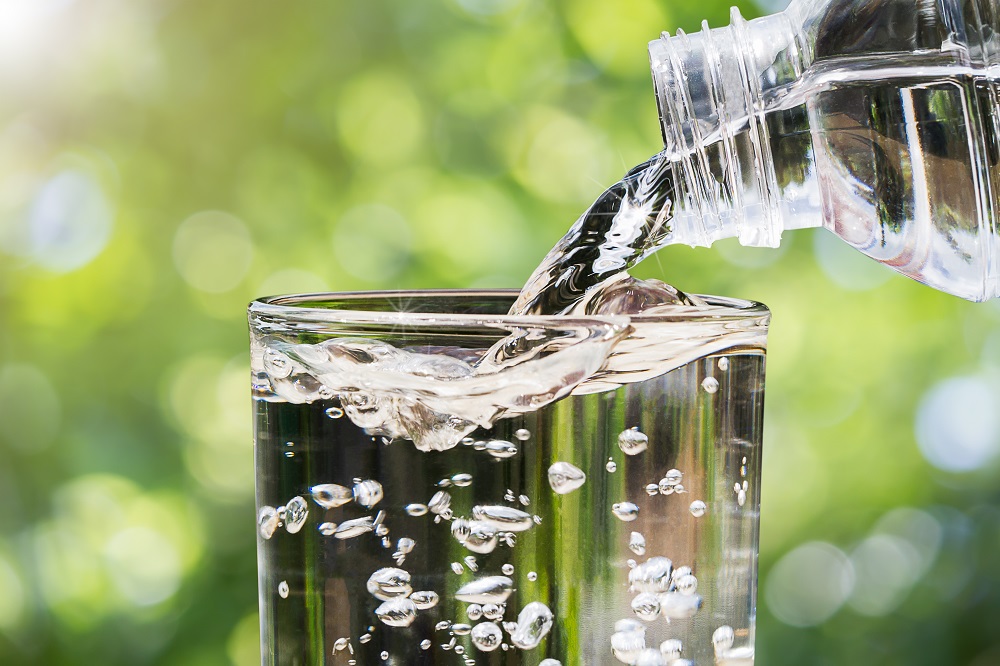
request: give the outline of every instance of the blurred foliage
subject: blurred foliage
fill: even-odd
[[[728,1],[493,0],[226,2],[186,0],[5,0],[0,6],[0,497],[0,664],[248,665],[258,662],[245,302],[258,295],[292,291],[517,285],[601,188],[660,147],[644,43],[664,29],[728,24]],[[690,290],[760,299],[772,307],[758,641],[761,664],[1000,664],[1000,492],[1000,419],[1000,307],[966,303],[890,275],[817,232],[788,233],[780,250],[748,250],[727,241],[710,250],[666,249],[639,270]],[[741,2],[745,17],[759,11]]]

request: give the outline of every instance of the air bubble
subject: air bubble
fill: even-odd
[[[518,500],[520,504],[524,506],[528,506],[530,503],[530,499],[527,495],[521,494],[523,495],[519,495]]]
[[[373,507],[380,502],[383,497],[383,487],[378,481],[372,480],[364,480],[355,484],[353,490],[354,499],[362,506],[369,508]]]
[[[263,362],[266,371],[272,378],[279,379],[287,378],[291,373],[293,368],[291,360],[284,354],[274,349],[268,349],[264,351]]]
[[[668,619],[681,619],[693,617],[701,607],[702,603],[702,599],[698,594],[686,595],[675,592],[670,592],[665,594],[660,595],[661,611],[662,615]]]
[[[482,622],[474,627],[471,632],[471,640],[477,649],[484,652],[490,652],[496,650],[500,645],[502,641],[503,635],[499,626],[492,622]]]
[[[491,440],[485,444],[485,449],[492,457],[499,459],[506,459],[512,457],[518,453],[518,447],[511,442],[504,440]]]
[[[707,507],[704,501],[700,500],[693,500],[690,505],[689,510],[692,516],[697,517],[695,518],[702,517],[706,513]]]
[[[348,639],[343,637],[339,637],[335,642],[333,648],[333,652],[338,652],[343,650],[347,647],[348,643]]]
[[[483,615],[487,620],[499,620],[503,617],[505,609],[505,604],[498,604],[490,603],[483,605],[482,609]]]
[[[646,648],[641,651],[637,657],[634,663],[635,666],[666,666],[666,662],[659,650],[651,648]]]
[[[537,573],[533,571],[530,571],[527,575],[527,580],[532,581],[536,581],[537,579]]]
[[[648,496],[656,496],[659,492],[659,488],[658,484],[650,483],[645,486],[645,490]]]
[[[277,511],[274,507],[268,506],[262,506],[258,515],[258,531],[262,538],[266,539],[270,539],[278,528],[280,522]]]
[[[526,650],[535,648],[550,631],[553,621],[553,616],[550,610],[545,604],[536,601],[528,604],[519,612],[516,629],[511,633],[511,641],[516,647]]]
[[[360,518],[346,521],[339,524],[334,533],[334,537],[340,539],[349,539],[374,530],[373,519],[369,516]]]
[[[616,472],[617,468],[617,464],[615,463],[613,459],[609,459],[605,466],[607,472],[612,473]]]
[[[620,661],[627,664],[634,664],[640,654],[645,648],[645,629],[640,623],[633,621],[630,625],[620,621],[615,624],[615,631],[611,637],[612,654]]]
[[[424,651],[429,650],[432,646],[432,641],[428,639],[425,639],[421,641],[420,645],[420,649]]]
[[[366,584],[368,592],[378,599],[383,601],[399,597],[407,597],[413,589],[410,584],[411,576],[407,571],[397,568],[389,567],[380,569],[372,573]]]
[[[551,658],[547,658],[539,662],[539,666],[562,666],[561,662],[555,659]]]
[[[680,657],[683,647],[681,640],[677,639],[669,639],[661,642],[659,649],[662,656],[668,660],[677,659]]]
[[[477,572],[479,568],[475,557],[471,555],[464,557],[465,564],[471,572]]]
[[[472,630],[472,626],[468,624],[464,623],[456,623],[451,626],[451,630],[454,635],[461,636],[468,635]]]
[[[648,437],[636,428],[632,428],[624,431],[619,434],[617,439],[619,448],[627,455],[636,455],[646,450],[648,443]]]
[[[405,537],[401,537],[397,542],[397,549],[400,553],[404,555],[408,554],[412,551],[416,544],[416,542],[411,538]]]
[[[433,513],[440,515],[450,507],[451,497],[449,493],[445,491],[437,491],[432,497],[428,503],[428,509]]]
[[[297,496],[291,499],[285,506],[285,528],[290,533],[296,533],[300,531],[306,520],[308,515],[308,506],[305,501],[301,497]]]
[[[459,575],[463,574],[465,570],[462,564],[458,562],[452,562],[450,566],[452,570],[455,574]]]
[[[629,547],[631,551],[640,556],[645,554],[646,548],[646,541],[644,536],[638,532],[632,532],[630,536]]]
[[[737,494],[737,502],[740,507],[744,506],[747,498],[746,490],[740,489]]]
[[[693,574],[688,574],[675,579],[676,590],[682,594],[690,596],[696,592],[698,584],[697,578]]]
[[[522,428],[515,431],[515,438],[521,441],[526,441],[532,436],[529,430]]]
[[[553,491],[558,494],[566,494],[579,488],[586,482],[586,475],[581,469],[567,462],[556,462],[549,467],[548,472],[548,478],[549,484]]]
[[[530,529],[534,523],[530,514],[515,508],[499,505],[478,505],[472,508],[472,513],[475,519],[484,521],[500,529],[517,532]]]
[[[435,607],[439,601],[439,595],[432,590],[413,592],[409,598],[411,599],[418,610],[426,610]]]
[[[671,560],[664,557],[653,557],[629,571],[628,578],[631,590],[641,592],[657,593],[666,592],[670,587],[671,576],[673,569]]]
[[[509,563],[505,563],[507,564],[502,565],[501,570],[504,575],[510,576],[514,574],[515,569],[513,565]]]
[[[466,487],[472,484],[473,480],[473,475],[466,473],[459,473],[451,476],[451,481],[455,486],[460,487]]]
[[[639,511],[639,507],[631,502],[613,503],[612,511],[617,518],[624,522],[631,522],[637,519]]]
[[[702,387],[707,393],[712,394],[716,393],[719,388],[719,384],[718,380],[713,377],[706,377],[702,383]]]
[[[287,581],[281,581],[278,586],[277,590],[280,597],[286,599],[289,595],[290,590]]]
[[[360,636],[358,640],[362,644],[366,644],[371,641],[372,637],[372,633],[365,633]],[[385,658],[387,657],[383,657],[383,659]]]
[[[414,503],[406,506],[405,510],[407,514],[413,517],[419,517],[428,514],[428,508],[426,505],[418,503]]]
[[[383,660],[387,660],[389,658],[389,654],[388,651],[382,651],[380,654],[380,658]]]
[[[454,594],[454,598],[459,601],[484,604],[491,603],[504,603],[513,590],[513,581],[507,576],[487,576],[475,580],[460,587]]]
[[[718,359],[717,365],[720,371],[727,371],[730,366],[730,362],[728,358],[723,357]]]
[[[417,609],[413,601],[408,598],[395,598],[384,602],[376,608],[375,613],[378,618],[387,626],[398,627],[405,627],[410,625],[416,618]]]
[[[310,491],[314,502],[325,509],[333,509],[344,505],[350,502],[354,498],[351,489],[345,487],[337,484],[322,484],[311,487]]]
[[[647,622],[651,622],[656,619],[660,611],[660,604],[658,598],[654,595],[650,593],[640,593],[631,601],[631,608],[638,618]]]
[[[483,615],[483,610],[481,604],[471,604],[466,608],[466,613],[469,619],[474,622],[480,620]]]
[[[325,410],[326,416],[331,419],[338,419],[344,416],[344,410],[339,407],[331,407]]]
[[[735,634],[733,628],[727,625],[723,625],[716,629],[712,637],[712,641],[716,655],[720,655],[733,646]]]
[[[329,536],[334,534],[338,526],[336,523],[330,522],[325,522],[318,525],[318,530],[321,534],[325,536]]]

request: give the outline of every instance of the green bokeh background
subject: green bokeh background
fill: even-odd
[[[519,285],[542,255],[603,187],[661,146],[644,45],[661,30],[728,24],[728,0],[371,0],[360,2],[325,0],[2,0],[0,9],[0,664],[247,665],[258,663],[246,305],[255,296],[290,291]],[[761,299],[775,312],[770,342],[761,545],[759,664],[1000,664],[1000,415],[1000,306],[962,302],[896,276],[814,231],[788,232],[779,250],[750,250],[725,241],[709,251],[669,247],[638,270],[692,291]],[[967,471],[955,471],[947,449],[934,448],[942,430],[978,443]],[[747,18],[763,10],[742,1]]]

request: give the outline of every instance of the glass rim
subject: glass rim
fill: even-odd
[[[525,325],[557,326],[574,322],[603,322],[620,324],[757,320],[766,319],[757,325],[769,325],[770,310],[760,302],[729,297],[695,294],[707,302],[707,306],[670,306],[667,312],[616,315],[612,314],[552,315],[519,315],[455,312],[422,312],[405,310],[406,299],[509,299],[513,302],[520,290],[514,289],[415,289],[302,293],[263,297],[253,300],[247,307],[251,322],[299,322],[341,324],[369,324],[374,325],[395,324],[424,325],[432,327],[490,325],[507,327]],[[309,303],[340,302],[349,304],[353,300],[369,300],[399,301],[399,309],[391,310],[309,307]]]

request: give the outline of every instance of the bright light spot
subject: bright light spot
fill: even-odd
[[[338,262],[352,276],[369,283],[384,284],[400,273],[409,262],[413,235],[407,221],[395,210],[382,204],[369,204],[349,209],[340,219],[333,234],[333,249]]]
[[[51,177],[38,188],[23,220],[23,228],[5,234],[9,251],[29,258],[47,269],[58,272],[68,272],[84,266],[101,253],[110,238],[113,212],[99,184],[91,175],[76,169],[66,169]]]
[[[346,85],[336,93],[336,108],[328,112],[334,117],[342,145],[363,161],[379,166],[387,166],[404,162],[420,145],[424,137],[425,123],[420,103],[407,81],[396,75],[367,72]]]
[[[105,552],[109,573],[114,584],[120,593],[136,606],[147,606],[161,602],[172,596],[179,587],[181,576],[180,558],[173,544],[158,532],[146,527],[135,527],[120,531],[109,540]]]
[[[8,630],[14,629],[21,621],[25,608],[25,590],[21,578],[13,567],[4,557],[0,556],[0,589],[2,593],[0,597],[0,628]]]
[[[811,542],[800,546],[787,554],[774,565],[766,580],[765,596],[771,612],[781,621],[792,626],[805,627],[821,624],[834,614],[846,601],[854,584],[854,572],[851,562],[843,552],[829,543],[821,542]]]
[[[614,162],[605,136],[594,127],[574,117],[554,109],[542,108],[529,113],[525,124],[528,134],[523,153],[515,157],[514,175],[523,186],[538,196],[550,201],[576,203],[593,200],[608,181],[607,165]]]
[[[241,619],[232,630],[226,643],[226,651],[232,666],[259,666],[261,660],[260,647],[260,622],[258,613],[252,613]]]
[[[48,37],[52,27],[51,22],[59,12],[74,4],[75,0],[1,0],[0,5],[0,60],[11,60],[29,50]]]
[[[830,280],[845,290],[854,291],[863,291],[872,289],[885,283],[894,274],[891,270],[859,252],[832,233],[825,230],[817,230],[813,235],[815,257],[821,269]]]
[[[326,281],[314,273],[293,268],[276,271],[265,279],[255,293],[259,296],[267,296],[289,294],[326,292],[328,288]]]
[[[62,418],[59,396],[47,377],[34,366],[22,364],[0,365],[0,437],[11,449],[26,453],[38,452],[48,447],[58,434]]]
[[[253,254],[253,245],[247,227],[237,218],[221,211],[204,211],[191,216],[180,225],[174,238],[173,255],[175,264],[183,279],[197,289],[211,293],[223,293],[236,287],[244,278],[250,266]]]
[[[909,507],[899,507],[885,514],[872,529],[873,533],[894,536],[904,540],[912,546],[919,559],[918,576],[922,576],[929,571],[937,556],[941,545],[943,529],[940,523],[935,517],[924,511]]]
[[[860,543],[851,554],[851,561],[855,571],[856,582],[848,603],[858,613],[869,616],[881,616],[893,611],[904,601],[912,586],[919,579],[921,558],[915,548],[906,540],[890,535],[872,535]]]
[[[997,412],[998,396],[993,387],[983,379],[975,377],[961,377],[942,381],[930,389],[921,402],[916,415],[915,434],[921,452],[932,465],[949,472],[966,472],[978,469],[995,459],[1000,449],[1000,417]]]

